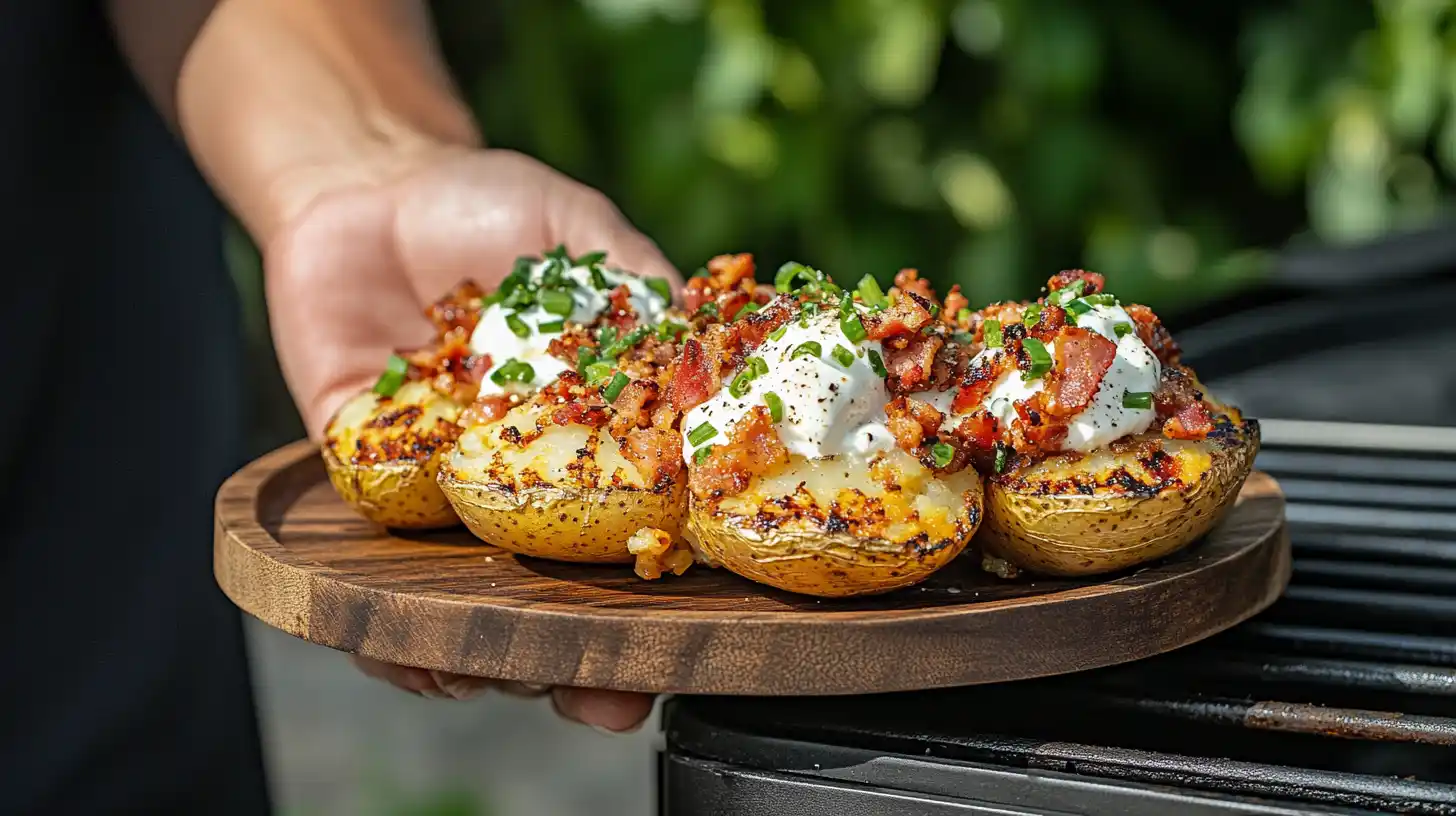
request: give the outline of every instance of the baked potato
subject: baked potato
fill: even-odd
[[[676,536],[685,510],[686,481],[681,475],[644,474],[605,427],[588,424],[554,424],[546,406],[534,401],[517,407],[498,420],[466,428],[448,455],[438,483],[459,517],[478,538],[518,554],[563,561],[598,563],[627,563],[635,560],[627,541],[641,528],[654,527]]]
[[[428,381],[405,382],[389,397],[370,391],[354,396],[339,410],[327,426],[322,452],[329,479],[340,496],[363,516],[384,527],[424,529],[454,526],[459,521],[436,482],[440,454],[459,435],[458,417],[465,406],[438,392]]]

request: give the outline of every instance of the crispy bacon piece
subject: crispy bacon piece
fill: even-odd
[[[713,301],[716,296],[709,278],[702,277],[688,279],[684,289],[684,303],[689,314],[695,313],[702,305]]]
[[[955,284],[951,287],[944,300],[941,319],[948,324],[957,326],[959,310],[969,308],[969,301],[961,292],[959,284]]]
[[[1125,310],[1134,321],[1135,329],[1139,337],[1154,353],[1163,365],[1175,365],[1181,357],[1181,349],[1157,316],[1149,307],[1138,304],[1126,305]]]
[[[962,419],[950,433],[963,442],[965,446],[975,452],[992,453],[997,440],[998,422],[990,413],[982,409],[974,412]]]
[[[704,462],[692,469],[689,478],[690,489],[701,498],[736,494],[745,489],[754,476],[768,472],[787,463],[788,453],[774,427],[767,408],[758,405],[736,425],[728,442],[714,448]]]
[[[767,307],[732,324],[740,346],[746,353],[750,354],[759,347],[768,335],[791,320],[793,316],[793,308],[788,298],[772,301]]]
[[[891,390],[895,393],[906,393],[918,390],[930,380],[939,351],[944,345],[943,339],[935,335],[911,335],[907,341],[901,349],[891,344],[884,345],[884,363],[890,379]]]
[[[1068,326],[1061,329],[1055,344],[1055,364],[1047,376],[1045,411],[1055,417],[1069,417],[1085,409],[1092,400],[1116,355],[1117,346],[1099,334],[1081,328]]]
[[[726,291],[744,280],[752,280],[755,273],[755,265],[752,254],[747,253],[719,255],[711,259],[706,266],[715,288]]]
[[[910,397],[901,396],[895,398],[886,406],[887,426],[902,450],[917,455],[925,437],[938,435],[944,416],[934,406]]]
[[[1213,422],[1205,406],[1200,402],[1193,402],[1181,407],[1176,414],[1165,422],[1163,428],[1163,435],[1172,439],[1194,440],[1205,439],[1214,428]]]
[[[929,301],[914,293],[907,292],[904,297],[898,298],[895,303],[883,311],[870,313],[862,316],[861,320],[869,339],[884,340],[898,335],[915,333],[932,321]]]
[[[441,298],[426,308],[424,313],[435,328],[437,338],[442,338],[454,329],[463,329],[467,335],[474,330],[480,315],[480,304],[485,295],[483,289],[474,280],[466,279],[458,283]]]
[[[519,402],[519,398],[505,394],[480,396],[464,410],[458,423],[463,427],[485,424],[496,421],[501,418],[515,405]]]
[[[602,405],[591,405],[578,401],[574,401],[552,408],[549,415],[551,422],[559,426],[563,426],[575,424],[595,429],[605,426],[610,419],[607,410]]]
[[[689,339],[684,345],[682,356],[676,363],[667,391],[667,400],[676,411],[684,413],[709,399],[718,387],[717,362],[709,360],[702,343],[697,339]]]
[[[1203,439],[1213,430],[1213,422],[1203,402],[1203,394],[1197,390],[1192,374],[1183,366],[1171,365],[1164,368],[1159,387],[1153,396],[1154,406],[1158,417],[1164,420],[1163,431],[1164,436],[1177,439]]]
[[[1055,305],[1046,305],[1041,311],[1035,323],[1027,328],[1029,335],[1048,344],[1056,338],[1062,329],[1067,325],[1066,314],[1065,310]]]
[[[982,404],[1000,377],[1014,368],[1014,358],[1008,354],[999,354],[985,358],[979,365],[969,367],[952,404],[953,413],[959,414],[971,411]]]
[[[627,435],[629,431],[648,424],[651,415],[644,409],[648,402],[656,398],[659,386],[650,381],[637,379],[630,382],[623,388],[612,405],[614,415],[610,421],[609,431],[615,438],[621,438]]]
[[[1047,288],[1050,293],[1065,288],[1078,280],[1084,281],[1084,287],[1083,294],[1093,294],[1105,290],[1105,280],[1103,276],[1097,273],[1078,269],[1060,271],[1050,278],[1047,283]]]
[[[934,301],[936,296],[928,280],[920,278],[918,270],[907,268],[897,273],[894,280],[894,286],[903,293],[913,293],[927,301]]]
[[[626,435],[622,450],[624,457],[629,461],[655,486],[674,479],[684,466],[681,456],[681,436],[676,432],[664,428],[633,428]]]
[[[1038,394],[1029,401],[1018,401],[1013,404],[1019,420],[1012,428],[1011,446],[1019,453],[1030,453],[1051,454],[1059,451],[1068,430],[1066,423],[1041,411],[1036,404],[1044,394]]]
[[[608,297],[609,304],[604,314],[599,318],[602,324],[614,327],[623,332],[627,331],[635,327],[638,321],[636,312],[630,301],[630,289],[623,283],[614,289]]]

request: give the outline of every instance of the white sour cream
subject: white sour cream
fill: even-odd
[[[1114,327],[1120,323],[1135,325],[1125,310],[1118,306],[1097,306],[1077,318],[1077,326],[1094,332],[1117,344],[1116,356],[1089,405],[1073,417],[1062,445],[1062,450],[1089,451],[1103,447],[1121,438],[1143,432],[1152,424],[1156,413],[1154,408],[1128,408],[1123,405],[1124,392],[1140,393],[1157,391],[1161,376],[1161,367],[1155,355],[1134,331],[1118,339]],[[1044,389],[1043,378],[1024,382],[1021,371],[1013,370],[1004,375],[995,383],[982,404],[1004,429],[1019,419],[1013,403],[1025,400]],[[929,402],[948,415],[955,393],[953,389],[936,395]],[[1005,352],[1001,349],[986,348],[971,363],[977,365]],[[1055,342],[1047,347],[1055,360],[1056,350]]]
[[[523,311],[494,304],[485,310],[471,337],[471,350],[476,354],[490,354],[492,367],[480,384],[482,394],[502,394],[506,389],[490,380],[489,375],[512,358],[531,365],[535,377],[529,382],[515,387],[542,388],[571,367],[547,353],[548,346],[558,333],[541,333],[537,328],[540,324],[563,320],[561,316],[547,312],[537,304]],[[564,274],[578,284],[572,291],[573,311],[565,321],[582,324],[591,323],[608,308],[611,291],[625,282],[629,291],[629,300],[640,324],[653,324],[662,320],[668,303],[646,285],[642,278],[599,266],[609,288],[604,290],[594,289],[590,267],[574,266]],[[529,329],[527,336],[519,338],[506,322],[509,315],[517,316]],[[538,284],[550,262],[540,261],[530,269],[530,280]]]
[[[891,448],[896,444],[886,425],[885,407],[890,399],[883,380],[869,363],[869,351],[884,355],[881,343],[869,339],[853,344],[840,329],[838,310],[827,310],[812,317],[805,328],[798,319],[789,322],[778,340],[768,339],[753,355],[764,359],[769,371],[753,380],[742,397],[732,396],[728,379],[715,396],[690,411],[683,419],[683,456],[690,462],[697,447],[727,443],[737,423],[756,406],[765,405],[764,394],[775,393],[783,403],[783,419],[775,426],[788,452],[813,460],[848,453],[862,454]],[[820,343],[820,356],[804,355],[790,360],[793,350],[810,341]],[[716,433],[694,446],[688,440],[694,430],[707,423]],[[833,351],[837,345],[854,354],[848,368],[834,359]]]

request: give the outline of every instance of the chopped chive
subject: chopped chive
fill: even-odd
[[[1022,315],[1022,323],[1028,330],[1037,323],[1043,308],[1041,304],[1037,303],[1031,303],[1024,311]]]
[[[988,348],[1001,348],[1004,344],[1001,321],[994,319],[988,319],[983,322],[983,335],[984,345]]]
[[[749,371],[745,369],[737,374],[730,383],[728,388],[729,394],[735,398],[740,398],[746,395],[751,386],[751,381],[754,379]]]
[[[530,327],[516,314],[512,313],[505,317],[505,322],[512,333],[521,338],[525,338],[529,336],[531,332]]]
[[[841,345],[836,345],[831,352],[831,357],[845,369],[849,369],[853,364],[855,358],[853,352]]]
[[[763,307],[757,303],[749,302],[740,308],[734,316],[735,321],[743,318],[750,314],[761,310]]]
[[[932,302],[929,306],[929,312],[933,320],[939,318],[941,311],[941,306]]]
[[[710,277],[710,271],[705,267],[699,267],[689,278],[703,278]]]
[[[590,267],[590,277],[593,288],[602,291],[613,289],[614,287],[610,285],[601,269],[597,267]]]
[[[1081,315],[1092,311],[1093,306],[1084,299],[1079,299],[1068,302],[1064,307],[1068,314]]]
[[[714,448],[711,444],[700,448],[694,451],[693,458],[695,464],[702,464],[711,454]]]
[[[800,263],[794,262],[787,262],[780,267],[774,278],[774,285],[777,292],[786,293],[794,289],[793,285],[796,279],[803,278],[806,283],[813,283],[823,278],[822,274]]]
[[[1023,380],[1031,380],[1041,377],[1051,368],[1052,362],[1051,354],[1042,341],[1031,337],[1022,339],[1022,347],[1026,352],[1031,362],[1031,366],[1023,375]]]
[[[787,325],[783,325],[776,329],[768,335],[768,338],[773,341],[777,341],[783,337],[787,330]]]
[[[1114,295],[1108,293],[1094,293],[1083,296],[1081,299],[1090,305],[1096,307],[1109,307],[1121,305],[1118,300]]]
[[[596,338],[599,347],[604,347],[609,345],[617,339],[618,331],[614,326],[606,326],[599,329]]]
[[[382,396],[391,397],[400,389],[405,382],[409,366],[408,362],[398,355],[392,355],[387,362],[386,367],[374,385],[374,392]]]
[[[645,278],[645,284],[648,288],[665,302],[670,303],[672,298],[671,286],[666,279],[654,278]]]
[[[720,311],[718,305],[714,302],[708,302],[701,305],[698,309],[695,315],[706,315],[715,318],[720,317]]]
[[[544,253],[543,259],[548,260],[558,260],[564,262],[570,262],[570,257],[567,252],[566,248],[564,244],[558,244],[552,249]]]
[[[577,349],[577,363],[576,368],[578,373],[585,377],[585,369],[593,363],[597,362],[599,358],[594,350],[586,346],[579,346]]]
[[[754,378],[760,377],[768,373],[769,368],[765,359],[759,356],[752,356],[746,359],[746,370],[750,371]]]
[[[1125,336],[1133,331],[1133,327],[1130,323],[1124,322],[1121,322],[1114,324],[1113,329],[1116,337],[1121,338]]]
[[[822,345],[816,341],[806,341],[795,348],[791,353],[790,360],[796,359],[802,356],[810,356],[818,358],[822,355]]]
[[[539,292],[537,300],[542,309],[547,312],[564,318],[570,316],[574,308],[574,304],[570,293],[558,290],[547,290]]]
[[[944,468],[949,465],[954,457],[955,449],[947,443],[939,442],[934,445],[931,450],[933,460],[937,468]]]
[[[607,257],[606,251],[594,251],[583,255],[577,258],[572,262],[574,266],[581,267],[591,267],[602,263]]]
[[[630,381],[630,377],[620,371],[615,373],[611,380],[604,388],[602,393],[605,400],[610,403],[615,401],[622,391]]]
[[[972,315],[972,311],[967,307],[963,307],[958,310],[956,318],[958,323],[963,323],[969,321]]]
[[[861,319],[856,315],[852,314],[846,317],[842,316],[840,320],[840,329],[851,343],[858,343],[865,339],[867,335]]]
[[[780,397],[776,394],[772,392],[766,392],[763,396],[763,401],[768,408],[773,422],[777,423],[782,421],[784,416],[784,405]]]
[[[531,365],[512,357],[495,370],[490,376],[491,381],[501,387],[507,382],[532,382],[535,377],[535,372]]]
[[[537,331],[542,334],[552,334],[561,333],[564,329],[564,320],[556,320],[554,321],[544,322],[537,325]]]
[[[871,275],[866,274],[858,283],[856,291],[863,303],[874,308],[883,309],[888,305],[887,299],[877,280]]]
[[[1084,280],[1079,279],[1073,281],[1067,286],[1060,289],[1054,292],[1047,298],[1048,302],[1059,306],[1063,306],[1082,295],[1085,290],[1086,284]]]
[[[709,422],[704,422],[688,433],[687,440],[690,445],[696,448],[706,441],[715,437],[718,433],[717,429]]]
[[[994,472],[999,473],[1003,473],[1006,467],[1008,458],[1008,447],[999,442],[995,444]]]
[[[868,350],[868,362],[877,377],[885,378],[888,374],[880,353],[873,349]]]
[[[611,363],[606,361],[598,361],[587,366],[584,375],[588,385],[594,385],[607,379],[613,373],[613,367]]]
[[[1125,391],[1122,400],[1123,407],[1131,409],[1150,409],[1153,405],[1153,396],[1152,392],[1133,392]]]
[[[659,340],[672,340],[684,332],[686,332],[688,327],[680,323],[665,321],[658,326],[656,335]]]

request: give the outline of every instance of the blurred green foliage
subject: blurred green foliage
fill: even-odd
[[[435,4],[447,53],[493,144],[520,149],[604,190],[686,270],[724,251],[754,251],[766,265],[798,259],[850,280],[914,265],[942,283],[960,282],[975,301],[1026,295],[1054,270],[1082,264],[1112,274],[1119,293],[1165,308],[1186,305],[1240,286],[1264,270],[1267,250],[1306,230],[1323,241],[1351,241],[1429,221],[1444,204],[1456,164],[1456,45],[1451,0],[1170,3],[1154,0],[584,0],[443,1]]]

